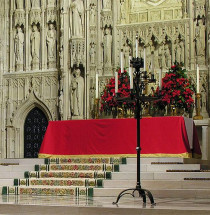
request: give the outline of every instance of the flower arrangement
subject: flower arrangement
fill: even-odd
[[[114,108],[119,107],[126,108],[124,109],[129,108],[133,105],[128,102],[119,103],[115,98],[116,95],[115,90],[115,77],[113,77],[108,81],[110,82],[106,85],[104,90],[101,95],[101,104],[100,111],[103,112],[108,113],[112,111],[113,109]],[[122,74],[120,68],[118,71],[118,97],[129,97],[130,95],[130,80],[128,72],[125,69],[123,73]]]
[[[194,93],[193,88],[190,82],[187,77],[186,73],[186,69],[182,69],[183,64],[175,63],[175,65],[171,67],[162,80],[161,100],[155,102],[155,104],[159,109],[164,109],[168,105],[174,105],[174,107],[181,108],[185,109],[186,113],[190,111],[194,104],[194,99],[193,101],[192,96]],[[159,94],[159,87],[158,87],[155,94]]]

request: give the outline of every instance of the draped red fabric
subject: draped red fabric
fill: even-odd
[[[60,121],[50,121],[40,150],[40,155],[44,154],[47,155],[126,155],[136,155],[136,130],[137,128],[135,119],[99,119],[97,120],[82,120]],[[140,143],[142,149],[141,154],[171,154],[175,156],[184,153],[191,153],[184,121],[184,117],[154,117],[152,118],[143,118],[140,123],[141,139]],[[194,133],[194,153],[200,155],[201,153],[196,131]]]

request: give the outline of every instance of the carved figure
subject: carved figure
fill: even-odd
[[[165,53],[164,51],[165,59],[165,64],[167,68],[170,68],[171,64],[171,55],[170,51],[169,46],[167,43],[165,46]]]
[[[95,44],[93,41],[90,45],[90,52],[89,50],[90,58],[90,63],[93,64],[95,63]]]
[[[181,52],[180,57],[181,62],[185,63],[185,48],[184,41],[181,40],[179,45],[180,45]]]
[[[198,22],[198,27],[197,25],[195,30],[196,40],[196,50],[197,56],[205,56],[205,26],[204,26],[202,21],[201,18]]]
[[[32,30],[31,39],[30,37],[31,45],[31,50],[32,62],[36,63],[39,62],[40,54],[40,31],[39,33],[38,29],[36,25],[33,25]]]
[[[84,4],[82,0],[76,0],[72,3],[71,4],[71,31],[73,36],[76,37],[81,37],[83,36],[84,20]]]
[[[23,65],[23,52],[24,48],[23,50],[24,46],[24,35],[22,31],[21,27],[18,26],[17,28],[17,32],[15,36],[15,55],[16,65],[20,64]]]
[[[71,110],[72,116],[76,116],[83,117],[83,113],[84,107],[83,109],[84,93],[84,79],[85,78],[81,77],[81,73],[80,69],[76,69],[74,72],[73,77],[71,84]]]
[[[49,25],[49,28],[46,39],[48,50],[47,49],[48,53],[47,51],[48,57],[48,62],[51,61],[57,60],[56,59],[56,31],[53,24],[51,22]]]
[[[33,8],[39,8],[40,6],[40,0],[31,0],[32,9]]]
[[[177,42],[175,50],[175,57],[176,61],[180,63],[181,61],[181,53],[182,51],[179,43]]]
[[[126,17],[126,4],[125,0],[121,0],[120,5],[120,18],[122,23],[125,23]]]
[[[124,61],[125,65],[125,68],[129,67],[129,57],[131,50],[130,46],[127,44],[125,44],[124,51],[124,57],[125,55],[124,59],[125,57],[125,63]]]
[[[112,59],[111,55],[112,57],[111,51],[112,53],[112,36],[110,30],[110,28],[106,28],[105,30],[104,41],[104,62],[105,66],[109,66],[107,67],[111,66],[112,60],[110,59]]]
[[[23,9],[23,0],[16,0],[16,8],[19,9]]]
[[[95,21],[95,13],[96,11],[95,10],[96,8],[94,4],[90,4],[90,25],[95,25],[96,24]]]
[[[63,90],[60,90],[60,95],[58,99],[59,115],[60,113],[61,120],[63,120]]]

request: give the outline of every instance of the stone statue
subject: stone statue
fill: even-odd
[[[33,25],[32,30],[30,41],[31,41],[31,50],[32,62],[33,68],[38,68],[40,55],[40,31],[39,33],[38,29],[36,25]]]
[[[165,59],[165,64],[167,68],[170,68],[171,66],[171,60],[172,60],[169,46],[167,43],[164,48],[165,48],[165,53],[164,51]]]
[[[126,19],[126,4],[125,0],[121,0],[120,5],[120,17],[121,23],[125,23]]]
[[[131,50],[130,46],[126,43],[124,47],[124,60],[125,58],[124,64],[125,68],[129,67],[129,56],[131,52]]]
[[[196,47],[196,52],[197,56],[203,57],[204,55],[205,57],[205,26],[204,26],[201,18],[198,22],[198,27],[197,25],[195,31]]]
[[[58,99],[59,115],[60,113],[61,120],[63,120],[63,90],[60,90],[60,95]]]
[[[179,45],[180,45],[181,52],[180,57],[181,62],[185,63],[185,47],[184,42],[185,41],[181,40]]]
[[[48,30],[46,38],[47,46],[48,49],[47,50],[48,63],[56,60],[56,31],[53,24],[51,22],[49,25],[49,30]]]
[[[154,68],[157,68],[155,69],[160,68],[159,61],[159,54],[158,49],[157,47],[154,51]]]
[[[95,15],[96,10],[96,6],[94,4],[90,4],[90,25],[93,25],[91,26],[96,25],[95,21],[95,17],[96,13]]]
[[[208,57],[210,61],[210,33],[208,36]]]
[[[91,64],[95,64],[95,51],[96,53],[95,48],[95,43],[93,42],[91,43],[90,44],[90,49],[89,53],[90,55],[90,62]]]
[[[70,19],[71,23],[71,32],[74,37],[81,37],[83,36],[84,20],[84,4],[82,0],[76,0],[72,3],[71,4],[71,15]]]
[[[175,57],[176,61],[180,63],[181,61],[181,53],[182,51],[179,43],[177,42],[175,50]]]
[[[17,32],[15,36],[15,58],[17,69],[19,66],[23,68],[23,58],[24,54],[23,56],[24,50],[23,52],[24,48],[24,35],[22,31],[21,27],[18,26],[17,28]],[[21,69],[20,67],[18,70]]]
[[[104,62],[105,66],[110,67],[112,62],[112,36],[110,31],[112,30],[110,28],[106,28],[105,30],[104,41]]]
[[[40,0],[31,0],[32,9],[33,8],[40,8]]]
[[[19,9],[23,9],[23,0],[16,0],[16,8]]]
[[[81,77],[81,73],[80,69],[76,69],[74,72],[73,77],[71,84],[71,110],[72,116],[77,116],[83,118],[84,110],[84,105],[83,107],[84,101],[84,79],[85,78]]]
[[[111,0],[103,0],[103,9],[111,9]]]

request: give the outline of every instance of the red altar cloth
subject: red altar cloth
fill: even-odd
[[[97,120],[82,120],[60,121],[50,121],[40,150],[39,156],[40,158],[53,157],[92,156],[117,156],[136,157],[136,119],[99,119]],[[141,135],[141,139],[140,143],[142,148],[141,155],[143,157],[191,157],[191,151],[185,126],[185,122],[183,117],[155,117],[151,118],[143,118],[140,125]],[[193,153],[201,156],[201,153],[196,131],[195,130],[193,137]]]

